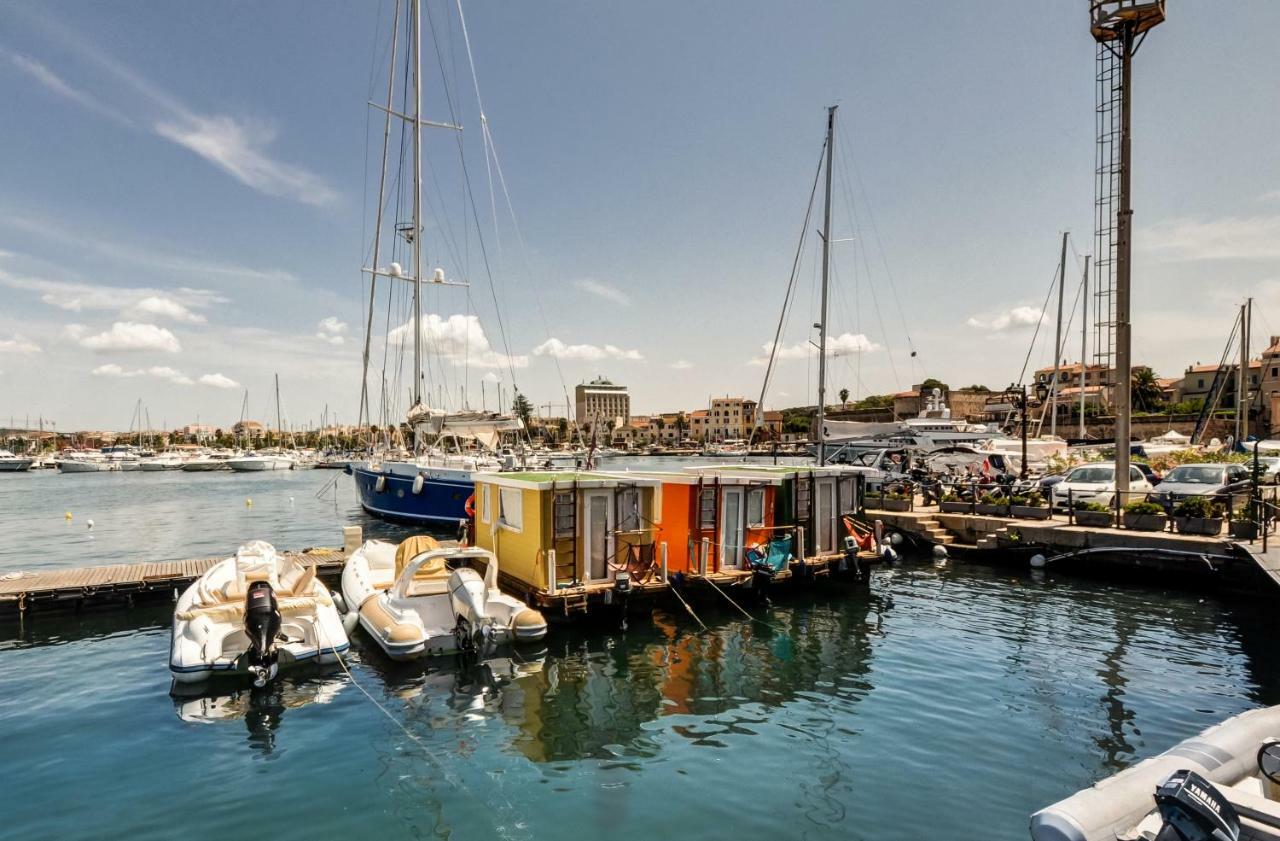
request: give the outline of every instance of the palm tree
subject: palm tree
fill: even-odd
[[[839,392],[839,396],[842,403],[842,409],[847,409],[847,405],[850,392],[847,388],[841,388]]]
[[[1163,403],[1163,392],[1152,369],[1146,366],[1135,367],[1132,373],[1131,388],[1132,400],[1134,407],[1147,411],[1153,411]]]

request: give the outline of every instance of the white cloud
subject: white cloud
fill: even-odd
[[[345,335],[348,331],[348,325],[335,317],[331,316],[319,321],[318,330],[315,336],[321,340],[333,345],[341,345],[345,343]]]
[[[1231,217],[1208,221],[1191,219],[1169,220],[1144,227],[1134,241],[1145,251],[1154,253],[1169,261],[1219,260],[1226,259],[1259,260],[1280,258],[1280,214],[1271,216]]]
[[[204,323],[207,319],[196,311],[227,301],[221,295],[210,290],[181,287],[169,290],[140,287],[121,287],[51,280],[45,278],[19,275],[0,269],[0,286],[37,293],[46,305],[72,312],[101,311],[114,311],[129,320],[156,318],[165,318],[188,323]]]
[[[501,377],[491,370],[482,377],[482,381],[489,383],[497,383],[502,381]]]
[[[568,345],[556,338],[550,338],[533,349],[534,356],[550,356],[562,359],[593,361],[607,358],[630,361],[641,361],[645,358],[638,350],[624,349],[608,344],[601,347],[589,344],[580,344]]]
[[[14,334],[13,338],[9,339],[0,339],[0,352],[13,353],[25,355],[40,353],[41,349],[38,345],[19,334]]]
[[[1015,306],[1006,310],[1002,310],[985,317],[974,316],[967,319],[966,324],[972,328],[986,330],[994,332],[1001,332],[1013,329],[1032,327],[1047,321],[1040,310],[1030,306]]]
[[[124,311],[122,315],[138,318],[154,317],[165,318],[180,322],[193,323],[206,323],[206,318],[202,315],[193,312],[185,305],[170,297],[158,295],[148,295]]]
[[[574,283],[577,288],[594,296],[625,306],[631,303],[630,297],[616,287],[590,279],[583,279]]]
[[[74,89],[38,62],[20,57],[14,59],[18,66],[48,89],[94,112],[128,124],[150,124],[155,134],[190,150],[251,188],[268,195],[289,198],[313,205],[329,205],[339,197],[323,178],[303,168],[273,159],[265,152],[278,134],[273,125],[264,121],[195,112],[174,96],[71,30],[55,26],[49,27],[73,47],[76,58],[94,64],[126,85],[135,94],[149,100],[152,112],[159,111],[165,116],[158,119],[140,116],[135,120],[100,99]]]
[[[160,121],[154,127],[157,134],[192,151],[251,188],[268,195],[290,198],[312,205],[329,205],[337,199],[337,193],[320,177],[302,168],[272,159],[265,154],[265,149],[275,140],[277,132],[271,124],[256,120],[240,120],[224,115],[205,116],[187,112],[175,121]]]
[[[687,370],[694,367],[692,363],[683,359],[681,359],[671,363],[667,366],[676,370]]]
[[[94,335],[82,337],[79,341],[82,346],[99,352],[152,350],[175,354],[181,350],[180,342],[172,332],[165,328],[150,323],[126,322],[114,322],[110,330]]]
[[[864,334],[843,333],[838,336],[828,336],[826,351],[828,357],[839,357],[857,353],[873,352],[881,349],[881,345],[872,341]],[[817,344],[809,342],[799,342],[794,344],[781,346],[775,355],[778,360],[789,360],[816,357],[818,353]],[[768,342],[762,345],[763,354],[750,360],[750,365],[765,366],[774,347],[774,342]]]
[[[114,378],[124,378],[151,377],[166,380],[179,385],[191,385],[194,381],[180,372],[168,366],[153,366],[148,368],[126,369],[117,364],[110,363],[99,366],[91,371],[92,375]]]
[[[424,314],[421,327],[422,337],[426,352],[446,359],[456,366],[468,366],[478,368],[526,368],[530,359],[523,355],[507,356],[494,350],[476,316],[455,314],[443,320],[438,314]],[[391,345],[412,344],[413,325],[411,321],[390,331],[386,339]]]
[[[131,120],[119,112],[105,105],[83,91],[72,86],[42,63],[26,56],[11,52],[9,56],[13,65],[36,80],[48,90],[78,104],[87,109],[127,126],[134,125]]]
[[[203,374],[198,380],[202,384],[224,389],[233,389],[241,387],[239,383],[220,373]]]

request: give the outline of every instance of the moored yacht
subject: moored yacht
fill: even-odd
[[[225,464],[232,470],[238,472],[250,472],[293,469],[296,465],[294,458],[286,454],[263,452],[251,452],[226,460]]]
[[[6,449],[0,449],[0,472],[15,472],[26,471],[33,465],[34,458],[19,456]]]

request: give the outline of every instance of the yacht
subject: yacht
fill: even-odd
[[[14,472],[27,471],[36,460],[32,458],[19,456],[6,449],[0,449],[0,472]]]
[[[142,471],[155,472],[180,470],[192,459],[188,454],[180,451],[166,451],[154,457],[141,460],[139,466]]]
[[[105,459],[114,465],[111,469],[123,471],[135,471],[140,469],[141,461],[137,447],[129,445],[113,445],[101,448],[101,452]]]
[[[226,460],[225,464],[232,470],[238,472],[252,472],[295,469],[296,460],[291,456],[279,453],[264,452],[251,452]]]
[[[223,471],[228,469],[228,462],[233,454],[228,451],[203,452],[186,461],[180,468],[185,472],[202,472]]]
[[[935,388],[926,398],[925,406],[916,417],[890,423],[873,423],[827,420],[824,425],[824,437],[828,462],[841,460],[842,451],[847,458],[853,451],[869,448],[902,447],[924,451],[930,451],[946,447],[961,446],[977,447],[993,439],[1000,437],[1000,433],[982,424],[972,424],[963,420],[953,419],[940,390]],[[809,449],[810,454],[817,456],[819,444],[812,444]]]
[[[59,456],[56,460],[59,471],[63,473],[90,473],[116,471],[120,469],[119,462],[107,459],[100,451],[70,451]]]

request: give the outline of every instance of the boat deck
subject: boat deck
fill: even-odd
[[[127,601],[142,597],[161,597],[178,593],[224,557],[198,559],[14,572],[0,576],[0,612],[25,611],[33,607],[78,608],[99,603]],[[346,557],[344,550],[333,548],[311,548],[298,552],[283,553],[315,568],[319,577],[339,576]]]

